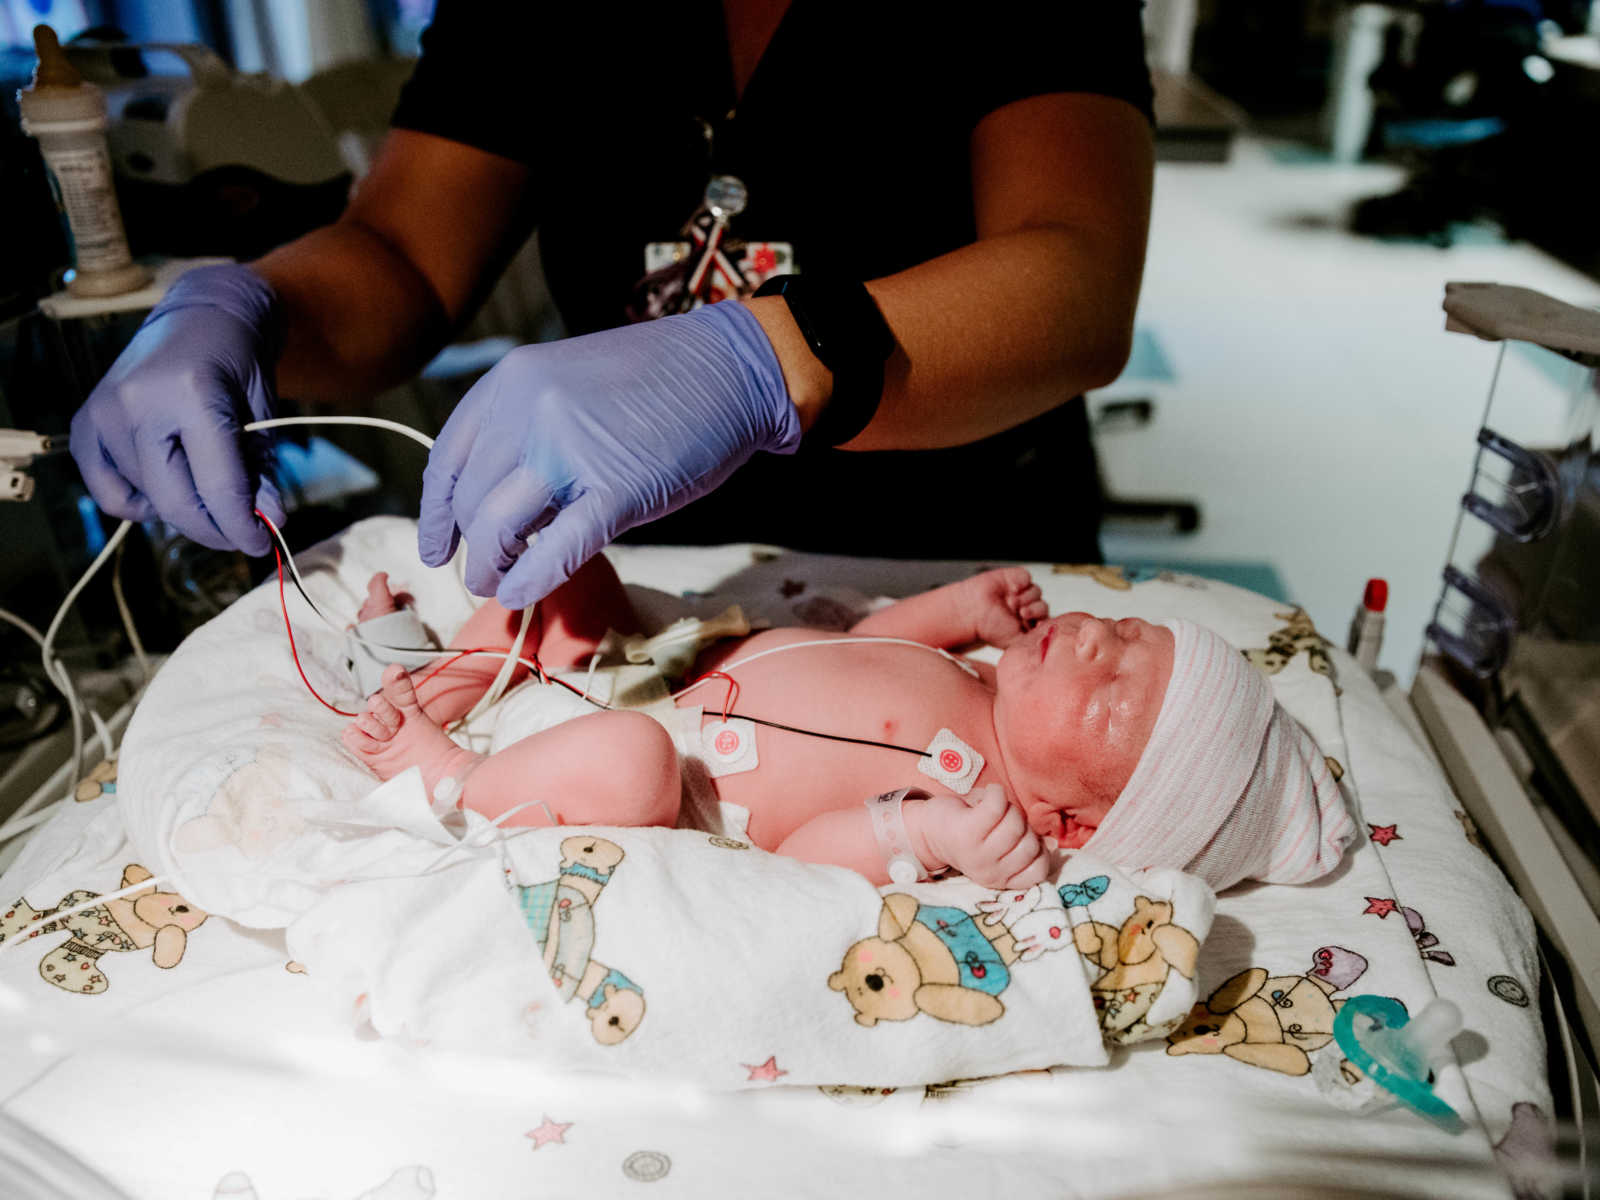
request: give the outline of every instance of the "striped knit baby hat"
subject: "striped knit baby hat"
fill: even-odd
[[[1197,875],[1218,892],[1246,878],[1281,883],[1307,883],[1333,870],[1356,832],[1341,793],[1316,743],[1274,698],[1270,685],[1242,654],[1219,635],[1188,620],[1162,622],[1176,636],[1173,672],[1152,734],[1129,782],[1084,848],[1128,868],[1176,867]]]

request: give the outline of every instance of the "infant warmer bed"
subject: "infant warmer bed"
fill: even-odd
[[[982,1031],[927,1015],[860,1033],[843,998],[808,978],[822,1003],[813,1029],[784,1031],[826,1051],[857,1035],[867,1049],[831,1080],[761,1043],[760,998],[792,983],[817,930],[770,918],[807,889],[832,913],[836,869],[804,867],[749,848],[736,831],[623,830],[584,835],[617,849],[554,942],[533,948],[524,914],[506,900],[508,878],[530,905],[562,902],[538,877],[595,846],[562,846],[565,830],[485,835],[493,868],[415,876],[455,844],[426,808],[371,780],[336,744],[342,723],[308,696],[289,657],[274,580],[185,642],[160,673],[128,730],[114,786],[52,818],[0,879],[1,931],[56,908],[87,906],[48,935],[0,947],[0,1179],[67,1194],[148,1197],[449,1197],[579,1195],[1132,1195],[1260,1180],[1406,1195],[1508,1195],[1503,1175],[1537,1168],[1551,1111],[1532,924],[1423,747],[1394,719],[1371,680],[1292,608],[1216,581],[1166,572],[1033,565],[1052,612],[1191,619],[1214,628],[1250,657],[1331,762],[1364,833],[1334,874],[1303,888],[1242,885],[1203,903],[1169,879],[1125,884],[1112,870],[1064,876],[1063,905],[1115,926],[1157,899],[1195,912],[1200,945],[1188,994],[1166,1037],[1108,1049],[1065,1008],[1048,1046],[976,1041]],[[842,628],[874,603],[968,576],[985,565],[848,560],[732,545],[705,549],[614,547],[607,551],[651,627],[740,604],[752,619]],[[1393,1103],[1346,1060],[1332,1034],[1339,1006],[1356,994],[1394,998],[1414,1015],[1440,995],[1459,1005],[1467,1026],[1434,1086],[1466,1123],[1451,1134]],[[453,574],[417,566],[410,522],[366,521],[299,559],[317,603],[349,620],[375,569],[415,596],[421,618],[446,638],[471,610]],[[633,1034],[611,1044],[587,1028],[583,998],[548,986],[532,949],[644,997]],[[290,594],[289,611],[310,682],[344,708],[356,699],[340,672],[344,646]],[[871,938],[896,891],[971,910],[980,891],[963,879],[881,892],[850,875],[846,921]],[[655,953],[673,953],[672,984],[714,979],[698,1007],[649,1003],[669,990],[614,954],[642,928],[663,928]],[[156,944],[139,945],[96,898],[152,878],[131,900],[167,912]],[[1071,948],[1015,966],[1017,1007],[1053,970],[1096,981],[1098,969]],[[563,1046],[575,1031],[584,1053],[537,1063],[506,1049],[518,1039]],[[520,987],[529,997],[524,1028],[461,1015],[508,1011],[497,999]],[[921,1059],[897,1061],[895,1037]],[[305,817],[339,810],[343,824]]]

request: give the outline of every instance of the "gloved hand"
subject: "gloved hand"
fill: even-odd
[[[192,269],[175,282],[74,417],[70,433],[70,450],[95,501],[110,515],[139,521],[158,515],[188,537],[214,549],[237,548],[258,556],[270,550],[269,536],[251,511],[258,506],[276,525],[284,521],[277,489],[262,471],[270,454],[270,437],[240,433],[244,422],[271,417],[274,407],[273,369],[280,344],[279,313],[272,287],[248,268],[231,264]]]
[[[757,320],[739,302],[724,302],[677,316],[513,351],[467,393],[436,440],[424,477],[419,529],[420,557],[431,567],[447,562],[464,533],[468,546],[465,582],[474,594],[495,596],[508,609],[524,608],[545,596],[621,532],[709,493],[756,451],[793,452],[802,432],[775,353]]]

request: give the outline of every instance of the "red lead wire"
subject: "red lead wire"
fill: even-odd
[[[340,709],[323,699],[311,684],[300,661],[287,611],[283,556],[274,537],[272,545],[278,576],[281,609],[293,659],[302,680],[310,694],[327,709],[341,716],[355,719],[359,714]],[[741,718],[760,725],[827,740],[877,747],[911,754],[918,757],[930,757],[930,751],[883,742],[800,728],[753,716],[745,716]],[[609,705],[594,699],[567,681],[547,675],[535,651],[530,653],[525,664],[533,669],[542,683],[557,684],[599,708],[610,709]],[[725,671],[713,670],[699,677],[691,686],[711,678],[721,678],[727,683],[722,712],[724,722],[731,717],[741,689],[738,681]],[[504,649],[484,647],[458,651],[416,682],[421,683],[463,658],[477,654],[508,656]]]
[[[280,595],[280,604],[293,660],[305,686],[315,699],[326,708],[339,715],[351,718],[357,717],[359,713],[349,712],[338,708],[324,699],[310,683],[299,659],[291,624],[287,610],[282,557],[275,538],[272,543],[277,570]]]

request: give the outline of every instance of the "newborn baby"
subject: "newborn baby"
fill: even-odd
[[[1242,656],[1217,635],[1187,621],[1104,620],[1081,612],[1051,618],[1026,568],[998,569],[897,602],[868,616],[844,634],[783,627],[713,644],[700,653],[688,678],[719,670],[738,682],[731,716],[782,723],[792,729],[733,722],[731,763],[711,781],[719,799],[749,811],[749,839],[762,848],[809,861],[848,866],[879,885],[952,869],[995,888],[1031,886],[1051,873],[1050,845],[1093,848],[1120,865],[1187,868],[1219,890],[1244,878],[1301,883],[1331,871],[1355,831],[1323,757]],[[484,693],[501,662],[482,655],[413,678],[393,665],[343,742],[383,780],[416,765],[429,791],[492,818],[527,802],[510,824],[674,825],[678,819],[683,784],[677,747],[663,722],[636,710],[592,711],[482,757],[459,746],[443,731]],[[638,623],[610,564],[599,555],[539,605],[526,643],[547,671],[586,664],[608,628],[630,633]],[[459,631],[453,647],[509,649],[521,617],[490,601]],[[727,678],[721,675],[675,697],[677,709],[705,707],[699,725],[721,729]],[[1005,651],[996,666],[926,652],[987,641]],[[360,614],[364,621],[396,608],[381,574]],[[764,655],[765,651],[817,640],[841,643]],[[847,641],[863,637],[898,638],[922,645]]]

